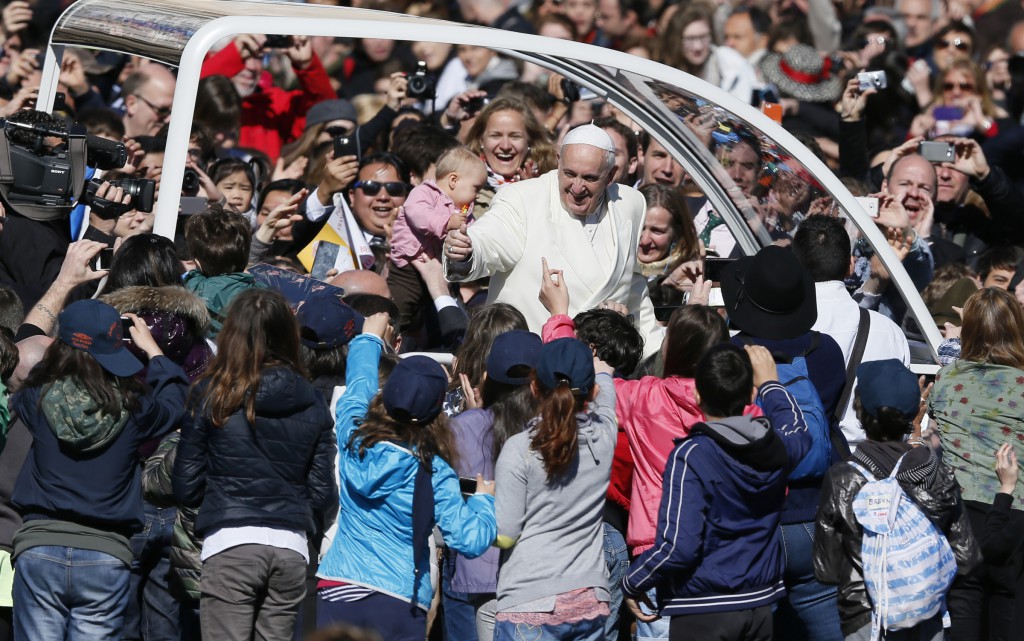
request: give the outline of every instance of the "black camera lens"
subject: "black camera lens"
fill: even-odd
[[[144,178],[124,178],[110,182],[112,186],[121,187],[125,193],[131,196],[131,208],[146,213],[152,212],[154,203],[156,181]]]
[[[184,172],[182,183],[182,191],[192,194],[197,193],[200,186],[200,179],[198,173],[190,167],[187,167]]]
[[[433,100],[436,96],[436,79],[433,75],[428,73],[426,62],[421,61],[417,63],[417,69],[413,74],[408,76],[406,93],[408,97],[420,100]]]

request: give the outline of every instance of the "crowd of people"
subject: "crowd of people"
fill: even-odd
[[[348,4],[572,40],[651,59],[701,78],[777,119],[863,201],[932,315],[915,320],[878,255],[794,152],[697,94],[651,79],[650,94],[672,113],[750,229],[737,230],[671,152],[627,115],[551,71],[483,47],[427,42],[243,34],[216,44],[203,65],[193,114],[172,113],[177,70],[139,57],[65,47],[53,112],[36,111],[42,48],[65,2],[7,0],[0,11],[0,107],[4,146],[43,158],[77,154],[74,129],[124,145],[123,167],[88,167],[89,202],[62,207],[12,196],[26,177],[0,178],[0,639],[520,641],[528,639],[907,641],[1016,640],[1024,627],[1024,489],[1017,460],[1024,452],[1024,5],[1016,0],[720,0],[420,0],[353,0]],[[192,117],[186,176],[180,195],[159,192],[168,122]],[[942,334],[939,375],[926,383],[907,367],[927,350],[924,322]],[[181,204],[174,238],[154,235],[149,190]],[[736,232],[750,232],[763,249],[744,257]]]

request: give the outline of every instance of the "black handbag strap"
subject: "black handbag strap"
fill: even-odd
[[[843,418],[852,393],[856,376],[856,369],[862,360],[870,327],[870,315],[867,309],[860,307],[860,318],[856,338],[847,364],[846,375],[846,384],[835,411],[835,418],[837,423]]]

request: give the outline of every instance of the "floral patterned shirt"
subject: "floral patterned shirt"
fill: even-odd
[[[944,367],[938,372],[934,387],[929,398],[930,412],[937,425],[942,441],[946,460],[953,468],[965,499],[991,504],[1000,487],[995,471],[995,451],[1003,443],[1009,442],[1014,446],[1018,459],[1024,459],[1024,371],[1011,367],[960,360]],[[1013,495],[1019,506],[1024,498],[1024,478],[1018,480]]]

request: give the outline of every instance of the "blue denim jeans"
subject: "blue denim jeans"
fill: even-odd
[[[131,542],[134,557],[131,569],[128,604],[125,611],[123,641],[178,641],[181,635],[180,604],[169,594],[168,579],[171,571],[170,556],[176,512],[176,508],[160,508],[144,502],[145,522],[143,531],[132,537]]]
[[[476,618],[476,609],[473,598],[477,595],[453,591],[450,586],[454,567],[454,553],[450,552],[446,555],[441,567],[441,583],[444,618],[443,637],[445,641],[478,641]]]
[[[120,639],[124,609],[127,602],[130,570],[124,562],[110,555],[97,551],[60,546],[35,546],[21,553],[17,559],[13,590],[14,608],[14,637],[28,641],[94,641]]]
[[[786,562],[784,576],[787,598],[778,602],[774,617],[774,630],[777,639],[798,639],[810,641],[843,641],[843,636],[840,627],[836,587],[817,582],[813,568],[814,539],[814,522],[782,525],[782,534]]]
[[[554,625],[532,625],[498,620],[495,625],[494,641],[600,641],[605,638],[605,616],[579,622]]]
[[[662,617],[653,621],[649,622],[636,621],[636,630],[633,636],[634,641],[668,641],[670,634],[670,617]],[[648,591],[647,595],[652,604],[658,605],[657,596],[655,587]],[[640,610],[646,614],[656,614],[657,612],[649,609],[645,604],[639,603]]]
[[[623,534],[609,524],[604,522],[604,554],[609,576],[609,589],[610,599],[609,603],[610,615],[607,620],[605,628],[607,641],[614,641],[618,640],[619,614],[623,599],[622,588],[622,581],[629,566],[628,550]]]

